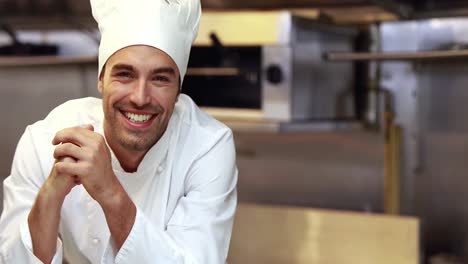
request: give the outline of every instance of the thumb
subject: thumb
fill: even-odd
[[[85,128],[91,131],[94,131],[94,129],[93,125],[89,124],[85,124],[87,125],[81,125],[81,127]]]

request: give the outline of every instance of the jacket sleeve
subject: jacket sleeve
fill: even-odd
[[[108,246],[103,258],[103,263],[115,263],[119,264],[128,263],[178,263],[217,264],[226,262],[237,201],[236,185],[238,172],[235,163],[235,150],[231,131],[222,136],[191,165],[186,181],[186,194],[180,198],[165,230],[158,230],[138,207],[134,225],[127,239],[115,257],[110,246]]]
[[[34,202],[38,192],[45,180],[41,166],[37,149],[30,132],[31,127],[28,127],[18,143],[12,165],[11,174],[5,180],[3,184],[4,191],[3,210],[0,220],[0,263],[22,263],[26,264],[33,263],[42,263],[33,253],[31,237],[27,220],[30,210]],[[57,249],[52,262],[54,264],[62,262],[62,247],[60,239],[57,237]]]

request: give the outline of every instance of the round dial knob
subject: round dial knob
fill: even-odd
[[[278,84],[282,82],[284,78],[283,76],[283,72],[280,66],[275,64],[268,66],[266,70],[266,79],[270,82],[274,84]]]

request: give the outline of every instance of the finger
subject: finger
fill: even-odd
[[[75,163],[67,162],[57,162],[55,165],[55,170],[56,168],[57,172],[61,174],[72,175],[76,176],[79,180],[83,176],[87,175],[91,168],[83,163],[73,162]]]
[[[57,159],[56,158],[56,163],[59,162],[70,162],[75,163],[76,161],[76,160],[70,157],[64,156],[65,157],[61,157]]]
[[[74,159],[75,160],[79,160],[84,158],[84,154],[82,148],[74,144],[70,143],[62,143],[64,144],[59,144],[55,149],[53,155],[55,159],[59,159],[63,157],[69,157]]]
[[[64,177],[69,177],[76,185],[80,185],[81,183],[81,181],[78,176],[74,175],[65,174],[62,172],[57,171],[56,163],[76,163],[76,160],[70,157],[64,156],[65,157],[60,157],[55,161],[54,168],[56,172],[58,175],[62,175]]]
[[[65,157],[61,157],[55,160],[54,166],[54,170],[55,170],[57,174],[62,174],[64,173],[58,170],[57,169],[58,166],[59,168],[63,165],[59,165],[57,164],[72,163],[76,163],[76,161],[75,159],[70,157],[64,156]],[[73,175],[67,175],[70,177],[76,177]]]
[[[60,143],[67,143],[65,142],[76,144],[74,145],[82,146],[86,144],[93,136],[94,138],[94,132],[89,130],[90,129],[79,127],[74,127],[70,128],[66,128],[57,132],[55,136],[52,141],[52,145],[56,145]]]

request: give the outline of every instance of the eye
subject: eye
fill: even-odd
[[[121,78],[131,78],[132,76],[131,72],[127,71],[118,71],[120,72],[116,72],[114,76]]]
[[[153,77],[153,81],[162,82],[170,82],[170,80],[167,76],[161,75],[157,75]]]

